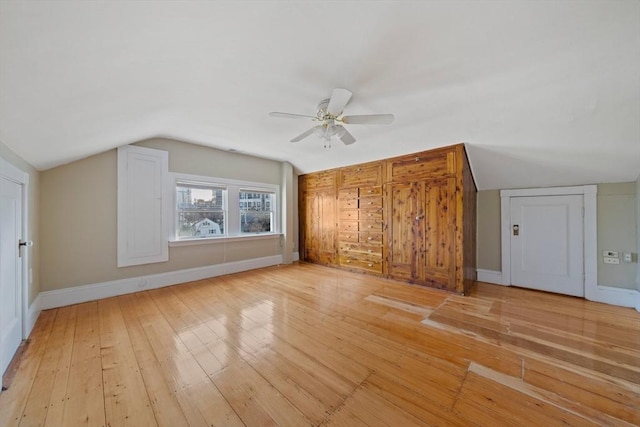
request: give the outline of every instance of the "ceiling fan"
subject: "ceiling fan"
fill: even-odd
[[[331,139],[335,137],[341,140],[345,145],[349,145],[357,141],[342,124],[391,124],[394,119],[393,114],[346,115],[343,115],[343,111],[352,96],[351,92],[345,89],[335,87],[330,98],[320,101],[317,107],[317,112],[315,116],[308,115],[277,112],[272,112],[268,114],[272,117],[297,118],[309,119],[320,123],[312,128],[293,138],[290,142],[298,142],[307,137],[313,134],[325,140],[325,147],[330,147]]]

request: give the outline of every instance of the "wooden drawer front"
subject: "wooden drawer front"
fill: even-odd
[[[368,244],[356,243],[342,242],[339,249],[341,254],[346,253],[354,253],[362,255],[364,254],[373,256],[382,257],[382,246],[378,244]]]
[[[382,195],[382,187],[380,186],[373,186],[371,187],[363,187],[359,189],[359,197],[363,197],[380,196]]]
[[[339,202],[339,209],[343,210],[348,209],[357,209],[358,207],[358,199],[340,199]]]
[[[382,222],[364,222],[360,221],[359,231],[364,232],[382,232]]]
[[[416,181],[435,177],[439,177],[455,173],[455,153],[453,151],[434,154],[421,153],[407,156],[389,161],[390,175],[391,181],[397,182],[406,181]]]
[[[358,210],[356,209],[340,209],[339,213],[339,217],[341,221],[345,220],[349,221],[350,220],[357,221],[358,219]]]
[[[362,196],[359,201],[359,206],[361,209],[365,209],[382,208],[382,197],[366,197],[362,198]]]
[[[359,233],[355,232],[341,232],[338,237],[340,242],[342,243],[347,242],[358,243],[359,241]]]
[[[335,186],[335,181],[336,175],[334,170],[329,172],[324,172],[309,174],[303,176],[304,187],[307,189],[332,188]]]
[[[383,216],[382,209],[361,209],[360,212],[359,219],[362,221],[368,221],[381,222]]]
[[[349,189],[343,189],[339,191],[339,198],[342,199],[357,199],[359,195],[358,190],[357,188],[351,188]]]
[[[382,242],[382,233],[380,232],[360,232],[359,238],[359,242],[362,243],[366,243],[370,244],[374,243],[381,244]]]
[[[382,273],[382,260],[380,257],[370,256],[360,256],[353,254],[345,254],[340,256],[340,264],[345,267],[358,268],[378,273]]]
[[[355,186],[376,185],[380,185],[382,182],[382,168],[383,166],[382,161],[374,164],[360,165],[353,166],[340,169],[340,181],[343,186]]]
[[[341,221],[339,226],[339,230],[341,233],[344,232],[348,233],[350,232],[357,233],[359,230],[359,223],[356,221]]]

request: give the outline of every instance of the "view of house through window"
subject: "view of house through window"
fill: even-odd
[[[173,238],[177,240],[224,237],[230,237],[253,234],[266,234],[278,232],[277,217],[277,186],[266,184],[252,184],[219,178],[203,176],[185,176],[176,176],[175,234]]]
[[[240,228],[242,233],[266,233],[274,231],[275,192],[271,192],[246,189],[239,189]]]
[[[177,239],[220,236],[225,234],[225,222],[227,189],[218,185],[197,184],[178,182],[176,187],[177,191],[176,203],[177,213],[177,224],[176,235]]]

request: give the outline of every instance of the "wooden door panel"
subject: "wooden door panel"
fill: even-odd
[[[306,193],[304,200],[304,253],[304,259],[309,262],[319,262],[319,219],[318,198],[316,194],[312,193]]]
[[[455,267],[454,258],[456,206],[455,201],[455,178],[448,179],[424,181],[422,193],[424,202],[424,211],[419,214],[424,219],[424,234],[422,242],[421,266],[422,270],[420,274],[422,280],[429,284],[439,287],[455,290]]]
[[[416,231],[414,227],[416,213],[417,197],[417,192],[416,185],[412,183],[403,183],[401,184],[390,184],[388,191],[388,200],[390,217],[387,221],[388,227],[388,273],[390,277],[401,279],[410,280],[415,277],[415,262],[417,253],[416,242],[414,235]]]
[[[320,213],[319,236],[320,234],[319,250],[322,264],[334,264],[336,260],[336,231],[337,227],[336,214],[336,201],[334,192],[323,192],[319,194],[319,204]]]

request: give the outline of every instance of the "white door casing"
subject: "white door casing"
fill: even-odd
[[[556,195],[548,196],[513,197],[509,200],[511,204],[511,230],[510,234],[511,246],[511,284],[523,287],[575,296],[584,296],[584,271],[583,238],[584,234],[583,213],[583,195]]]
[[[501,190],[501,251],[502,257],[501,274],[502,284],[507,286],[511,284],[512,277],[511,272],[511,198],[516,197],[543,196],[568,195],[583,195],[584,207],[584,217],[583,221],[584,227],[584,249],[583,253],[585,298],[590,300],[611,303],[615,304],[597,283],[597,224],[596,220],[597,214],[597,185],[586,185],[584,186]]]
[[[18,243],[22,236],[22,185],[13,181],[0,176],[0,374],[4,373],[22,339],[23,313],[23,298],[22,261],[20,257]]]

